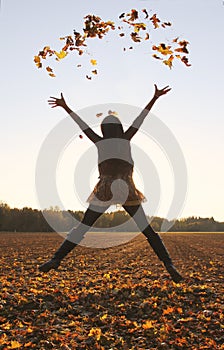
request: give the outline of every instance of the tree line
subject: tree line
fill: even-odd
[[[50,222],[54,221],[62,232],[69,231],[73,226],[73,218],[79,221],[83,218],[84,212],[82,211],[61,210],[57,207],[53,207],[44,210],[44,214],[41,210],[25,207],[21,209],[15,208],[11,208],[5,203],[0,203],[0,231],[29,232],[53,232],[54,230],[45,219],[44,215],[51,219]],[[215,221],[213,217],[207,218],[192,216],[193,217],[183,218],[173,221],[173,225],[170,231],[179,232],[179,231],[192,232],[215,232],[217,231],[224,232],[224,222]],[[114,212],[106,212],[97,220],[92,229],[96,231],[100,228],[110,229],[110,231],[124,231],[131,232],[139,231],[135,223],[124,210],[118,210]],[[163,222],[171,223],[167,220],[159,217],[148,217],[149,221],[154,230],[159,231]],[[118,226],[122,224],[122,228]]]

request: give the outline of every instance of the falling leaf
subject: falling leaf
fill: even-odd
[[[144,23],[138,23],[134,24],[134,32],[137,33],[141,30],[146,30],[146,24]]]
[[[145,17],[146,20],[149,16],[149,15],[146,9],[143,9],[142,12],[145,13],[146,16]]]
[[[126,15],[129,17],[129,21],[136,21],[134,20],[138,19],[138,11],[134,9],[132,9],[130,14]]]
[[[58,59],[62,59],[66,57],[67,56],[67,52],[66,52],[62,50],[60,52],[56,52],[55,50],[55,55],[56,55]]]
[[[189,53],[186,47],[182,47],[180,48],[176,48],[174,51],[178,52],[182,52],[188,54]]]
[[[163,22],[161,26],[164,28],[167,26],[171,26],[173,25],[169,22],[164,22],[164,24]]]
[[[39,56],[34,56],[34,61],[36,65],[38,68],[42,68],[42,65],[41,60]]]
[[[38,68],[43,68],[43,61],[53,56],[59,61],[66,57],[70,52],[75,52],[80,56],[84,54],[89,54],[88,51],[83,49],[83,47],[87,47],[87,39],[91,39],[95,38],[100,39],[104,38],[111,30],[117,29],[117,36],[122,37],[130,35],[132,41],[139,44],[151,39],[151,34],[149,34],[150,28],[153,24],[155,30],[160,27],[165,28],[169,27],[172,25],[170,21],[161,22],[156,13],[154,13],[149,19],[149,14],[146,9],[142,9],[140,13],[137,9],[133,9],[128,13],[122,12],[119,17],[124,26],[118,25],[112,20],[103,21],[100,17],[93,14],[89,14],[84,17],[83,27],[82,31],[73,30],[73,35],[64,36],[59,38],[63,43],[60,51],[54,50],[47,45],[34,57],[34,62]],[[164,43],[157,45],[159,46],[153,45],[153,50],[157,51],[162,55],[171,55],[175,52],[188,55],[188,51],[187,47],[188,41],[184,40],[178,41],[179,37],[173,39],[172,43],[178,43],[179,47],[173,47]],[[172,60],[169,58],[162,62],[171,68],[172,64]],[[186,66],[190,66],[190,65],[186,56],[180,59]],[[51,77],[55,77],[53,71],[49,71],[49,65],[46,69]],[[97,65],[97,61],[93,59],[90,61],[93,66]],[[139,33],[147,30],[145,37],[139,35]],[[128,25],[129,32],[124,31],[124,27]],[[97,70],[93,70],[91,74],[97,74]],[[148,20],[141,22],[141,17],[142,17]],[[124,47],[122,51],[127,51],[128,47]],[[87,75],[86,78],[90,80],[93,78]],[[174,59],[178,59],[178,55],[174,55]],[[156,54],[154,58],[160,59]],[[133,49],[132,45],[129,50]],[[139,13],[142,15],[139,17]],[[77,65],[79,68],[81,65]]]
[[[146,33],[146,35],[144,39],[144,40],[148,40],[149,38],[149,33]]]
[[[97,112],[96,117],[100,117],[104,114],[102,113],[98,113]]]
[[[164,60],[163,63],[169,67],[171,70],[172,66],[174,57],[175,56],[171,55],[168,60]]]
[[[46,70],[49,72],[52,72],[53,71],[51,67],[50,69],[49,65],[47,68],[46,66]]]
[[[52,77],[56,77],[56,75],[52,73],[49,73],[49,76]]]
[[[184,55],[181,59],[182,62],[188,67],[192,66],[191,65],[191,64],[188,63],[188,58],[185,56]]]
[[[108,115],[115,115],[115,116],[119,114],[115,111],[113,111],[109,110],[108,113]]]
[[[97,75],[97,70],[96,69],[91,72],[96,75]]]
[[[40,63],[40,57],[38,56],[34,56],[34,62],[36,63]]]
[[[163,59],[155,54],[151,55],[156,59],[162,60]]]
[[[155,29],[159,28],[159,24],[157,24],[161,22],[160,21],[155,13],[150,19],[152,22],[154,26],[154,30]]]
[[[171,46],[167,46],[163,43],[162,42],[159,46],[155,46],[155,44],[152,48],[153,50],[157,50],[159,52],[163,55],[173,54],[172,53],[174,52],[171,50]]]
[[[173,42],[177,42],[179,38],[180,37],[175,37],[177,38],[173,39]]]
[[[124,18],[125,17],[125,13],[122,13],[119,17],[119,19]]]
[[[95,66],[96,64],[97,66],[97,60],[93,59],[92,60],[91,58],[90,63]]]
[[[137,33],[131,33],[130,35],[132,40],[135,42],[141,42],[141,38],[139,37]]]
[[[190,43],[188,41],[184,40],[182,41],[180,41],[177,43],[181,46],[185,46],[184,47],[188,45]]]

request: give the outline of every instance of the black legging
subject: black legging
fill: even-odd
[[[131,206],[127,206],[123,205],[123,207],[134,220],[140,230],[146,237],[152,248],[159,258],[161,260],[166,264],[171,263],[171,259],[168,252],[165,247],[159,235],[152,228],[148,222],[144,211],[141,205]],[[90,205],[86,211],[82,220],[78,226],[70,231],[67,237],[67,239],[77,244],[84,238],[84,234],[91,228],[96,221],[109,207],[97,207]]]

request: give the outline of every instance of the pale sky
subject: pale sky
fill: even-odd
[[[92,106],[104,104],[122,104],[142,108],[147,104],[153,95],[154,83],[160,88],[169,85],[173,90],[157,102],[152,111],[171,131],[180,145],[186,162],[188,174],[188,191],[186,201],[180,217],[194,216],[209,217],[213,216],[216,220],[224,221],[223,199],[224,195],[224,171],[223,152],[224,148],[223,87],[224,76],[223,61],[224,6],[222,0],[150,0],[132,0],[125,3],[99,0],[91,1],[63,0],[32,1],[28,0],[2,0],[0,15],[0,39],[1,43],[0,72],[1,81],[0,90],[1,101],[0,108],[1,126],[0,131],[1,151],[0,200],[7,203],[12,207],[40,207],[36,197],[35,180],[35,171],[38,154],[45,139],[51,130],[67,116],[62,109],[51,109],[47,103],[49,96],[58,96],[62,90],[70,107],[75,111],[81,111]],[[106,20],[116,20],[122,12],[127,12],[133,8],[140,10],[145,8],[151,13],[156,13],[161,20],[173,22],[171,29],[162,31],[161,38],[173,38],[178,36],[189,41],[190,61],[192,65],[189,69],[179,62],[175,62],[172,70],[151,57],[150,46],[135,46],[135,51],[123,53],[121,40],[112,35],[100,41],[93,41],[88,49],[89,55],[83,58],[72,54],[59,63],[48,63],[54,68],[57,78],[50,78],[44,70],[38,70],[33,61],[33,56],[46,45],[59,50],[61,46],[60,37],[71,34],[74,29],[81,32],[84,15],[95,14]],[[72,183],[79,153],[84,155],[90,144],[86,138],[80,139],[78,127],[74,125],[74,142],[68,146],[61,159],[57,174],[60,195],[65,207],[72,210],[84,209],[83,204],[76,197]],[[166,162],[156,163],[156,153],[150,149],[150,144],[140,133],[136,142],[142,143],[145,152],[152,153],[152,158],[161,181],[161,205],[156,215],[165,217],[172,197],[172,183]],[[99,74],[90,81],[84,77],[91,71],[90,59],[96,59]],[[139,186],[147,190],[143,174],[136,173],[136,180]],[[97,178],[97,171],[94,167],[87,187],[93,187]],[[149,193],[144,193],[149,200],[145,206],[147,214],[151,214]],[[96,125],[99,121],[94,114],[89,122]],[[152,29],[152,40],[158,38]],[[78,63],[82,64],[81,68],[76,67]],[[163,173],[167,168],[167,176]]]

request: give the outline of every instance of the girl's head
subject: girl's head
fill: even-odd
[[[123,136],[124,132],[123,127],[119,119],[119,118],[116,117],[112,115],[108,115],[110,116],[105,117],[102,122],[101,125],[101,130],[104,138],[118,138]]]

